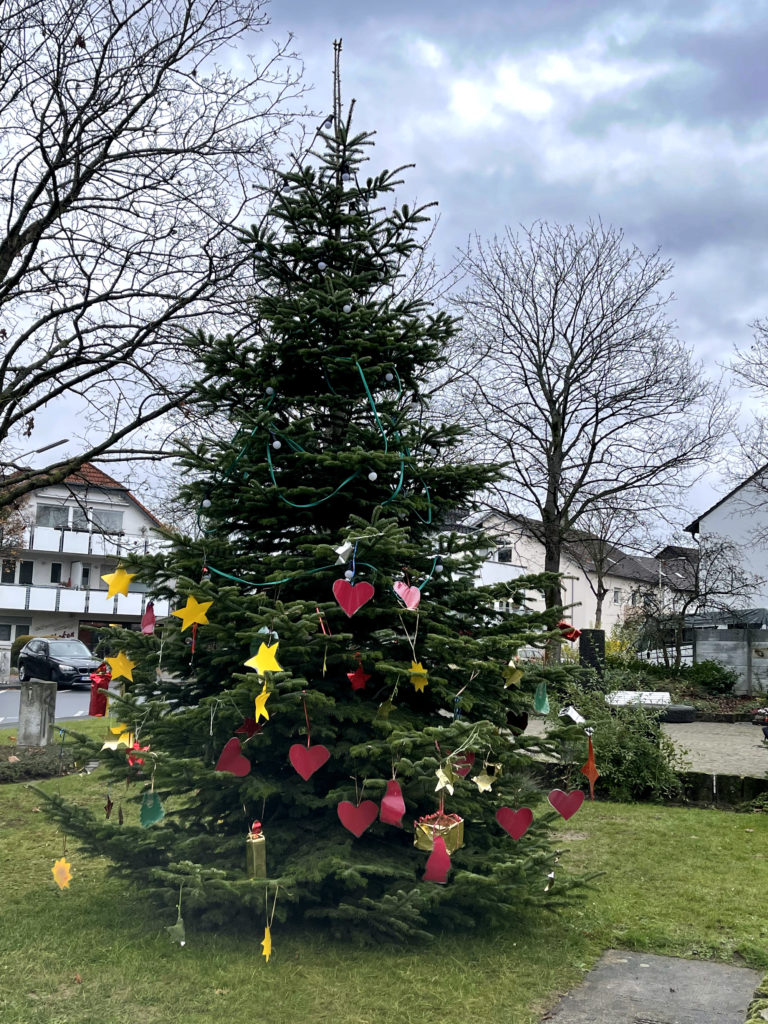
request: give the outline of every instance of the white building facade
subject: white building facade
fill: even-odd
[[[524,517],[491,514],[483,519],[482,528],[497,539],[497,546],[489,551],[480,569],[479,582],[484,585],[504,582],[510,584],[510,597],[515,590],[514,581],[520,576],[544,572],[545,547],[536,537]],[[603,599],[600,628],[609,634],[613,626],[623,622],[628,611],[642,603],[641,592],[649,588],[664,587],[666,567],[654,557],[633,555],[613,548],[612,568],[603,575],[603,585],[607,592]],[[594,628],[596,619],[596,578],[584,561],[581,565],[564,550],[561,555],[561,601],[567,621],[579,630]],[[526,603],[535,610],[544,609],[544,597],[538,591],[527,591]]]
[[[60,484],[42,488],[28,496],[22,513],[25,524],[20,540],[5,544],[0,571],[0,647],[8,647],[18,635],[76,637],[91,645],[97,630],[113,624],[138,626],[147,604],[145,586],[132,582],[128,595],[107,599],[107,585],[100,577],[113,571],[127,553],[147,553],[161,549],[164,543],[155,532],[161,524],[125,487],[93,465],[87,464]],[[155,601],[155,615],[168,615],[168,601]]]

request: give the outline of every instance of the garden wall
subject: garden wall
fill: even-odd
[[[735,670],[740,678],[733,692],[739,694],[755,694],[768,692],[768,629],[732,629],[704,628],[694,630],[694,662],[713,660],[721,663]]]

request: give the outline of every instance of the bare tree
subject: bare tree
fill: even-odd
[[[743,557],[734,542],[710,536],[695,549],[670,545],[658,555],[658,580],[636,588],[637,612],[634,616],[639,626],[639,634],[642,642],[661,651],[665,665],[680,668],[685,627],[690,616],[703,613],[730,613],[745,609],[760,586],[761,578],[743,568]]]
[[[518,237],[508,229],[503,238],[474,244],[461,255],[467,288],[457,301],[464,320],[459,342],[449,358],[452,377],[442,400],[453,402],[470,429],[474,454],[507,467],[507,482],[492,498],[496,504],[528,512],[540,521],[540,539],[545,549],[545,571],[558,573],[564,539],[594,512],[629,502],[638,514],[648,515],[674,499],[686,478],[709,465],[727,424],[724,394],[719,385],[707,379],[688,348],[677,339],[666,309],[670,298],[659,293],[672,268],[657,252],[646,255],[624,243],[622,232],[593,223],[581,234],[573,227],[538,223]],[[545,594],[548,608],[559,604],[557,586]]]
[[[169,423],[163,418],[191,395],[192,330],[247,322],[242,316],[247,247],[237,244],[237,225],[258,212],[273,159],[272,144],[288,123],[290,100],[299,94],[298,67],[285,46],[278,46],[260,66],[239,55],[240,75],[225,69],[230,54],[267,23],[262,0],[31,0],[6,4],[0,13],[0,197],[4,214],[0,232],[0,452],[5,471],[0,506],[39,486],[59,481],[85,462],[156,456]],[[65,437],[36,451],[69,442],[64,455],[36,470],[25,467],[23,452],[54,422]]]
[[[635,507],[616,495],[609,504],[589,507],[581,518],[579,528],[572,530],[563,537],[562,552],[581,569],[595,600],[594,627],[601,630],[604,601],[609,592],[609,579],[613,576],[626,576],[633,572],[632,558],[627,556],[625,549],[630,548],[637,551],[647,548],[649,541],[649,532],[643,516]]]

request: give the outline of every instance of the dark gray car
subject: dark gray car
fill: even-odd
[[[33,678],[56,681],[59,686],[72,686],[78,684],[90,684],[90,674],[101,664],[81,641],[73,639],[34,638],[21,648],[18,658],[18,673],[20,682]]]

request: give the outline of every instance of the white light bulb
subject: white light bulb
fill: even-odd
[[[444,569],[444,568],[442,564],[438,564],[435,568],[434,572],[438,573],[442,573]]]
[[[351,312],[352,308],[351,304],[346,304],[342,307],[344,313],[347,314]]]
[[[332,118],[328,118],[324,123],[324,127],[327,131],[328,130],[333,126],[333,120]]]
[[[371,471],[370,473],[369,471],[368,477],[369,481],[373,482],[377,479],[378,475],[375,471]]]
[[[272,445],[273,449],[278,450],[282,447],[281,442],[278,440],[273,440]]]
[[[274,395],[274,388],[270,386],[269,386],[265,389],[266,395],[270,396]]]
[[[386,374],[385,375],[385,381],[390,382],[394,381],[394,376],[392,373],[388,373]]]
[[[324,271],[327,267],[327,263],[324,261],[319,261],[317,265],[317,266],[320,271]]]
[[[344,574],[346,579],[350,580],[354,577],[354,573],[351,569],[347,569]]]
[[[211,507],[212,503],[210,499],[209,498],[205,498],[202,502],[202,506],[203,508],[207,508]]]

